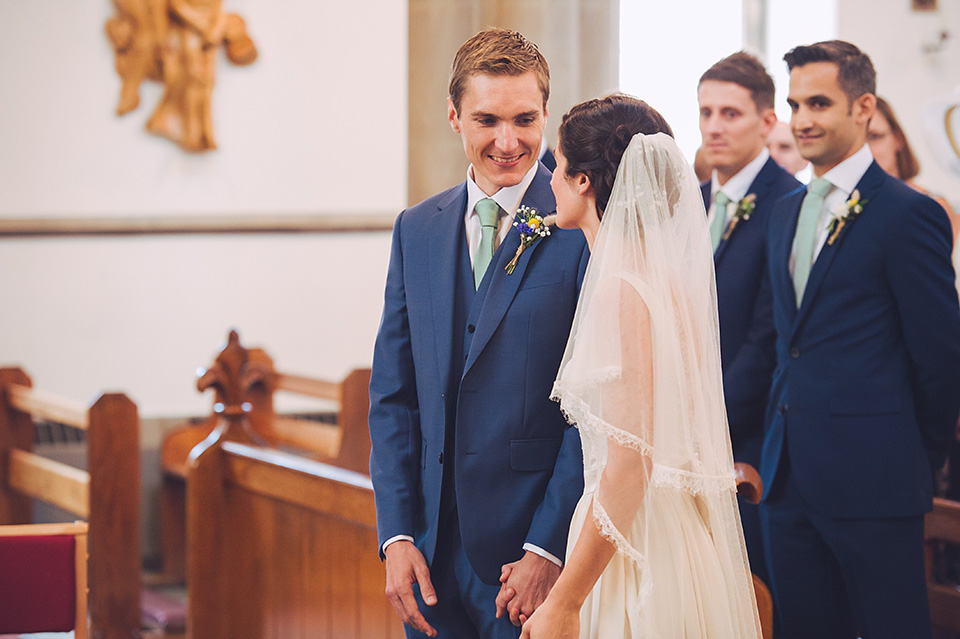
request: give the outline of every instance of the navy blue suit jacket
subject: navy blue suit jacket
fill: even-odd
[[[874,161],[857,186],[865,207],[815,259],[799,310],[788,265],[804,188],[779,201],[770,222],[769,259],[777,340],[777,363],[771,392],[761,470],[764,485],[770,487],[785,455],[789,455],[793,479],[802,496],[819,513],[838,518],[871,518],[913,516],[931,509],[932,488],[931,465],[940,466],[953,436],[960,406],[960,313],[950,258],[951,236],[947,216],[939,205],[882,171]]]
[[[375,488],[379,544],[396,535],[409,534],[431,564],[437,540],[443,473],[442,457],[448,420],[455,421],[455,495],[465,553],[481,580],[496,585],[503,564],[520,559],[527,541],[563,559],[570,520],[583,489],[582,455],[578,431],[567,424],[558,407],[549,398],[567,340],[589,254],[582,232],[557,230],[524,251],[512,275],[504,267],[513,258],[521,238],[514,227],[500,245],[477,295],[486,295],[476,324],[455,326],[455,294],[459,250],[466,250],[463,221],[467,195],[465,182],[402,212],[395,222],[382,319],[376,343],[370,385],[371,476]],[[546,215],[556,210],[549,173],[542,165],[521,202]],[[467,330],[471,341],[463,361],[454,361],[455,340],[463,341]]]
[[[764,415],[775,361],[772,299],[767,262],[767,236],[771,212],[776,201],[800,186],[799,182],[769,157],[746,192],[756,196],[755,207],[749,220],[740,220],[727,239],[721,239],[715,253],[721,356],[725,400],[735,460],[758,466],[763,437]],[[709,209],[711,196],[711,180],[701,185],[705,208]]]

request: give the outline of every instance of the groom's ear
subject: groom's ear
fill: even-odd
[[[457,111],[453,102],[452,98],[448,97],[447,99],[448,113],[448,120],[453,131],[458,134],[461,134],[461,129]]]

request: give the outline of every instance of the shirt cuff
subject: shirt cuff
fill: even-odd
[[[381,548],[382,551],[385,555],[386,548],[391,544],[398,541],[404,540],[414,542],[414,537],[407,535],[397,535],[386,540],[383,544]]]
[[[559,567],[563,568],[563,562],[552,554],[530,543],[526,543],[522,546],[523,550],[531,552],[540,556],[550,561]],[[389,540],[384,545],[385,549],[386,544],[393,540]]]

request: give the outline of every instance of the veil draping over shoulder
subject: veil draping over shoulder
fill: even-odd
[[[670,136],[636,134],[625,152],[594,244],[578,309],[553,393],[569,421],[580,428],[584,448],[585,492],[571,526],[571,546],[583,525],[595,525],[618,550],[581,612],[585,636],[619,636],[638,637],[759,637],[759,623],[738,512],[732,454],[723,398],[714,265],[703,204],[695,175]]]

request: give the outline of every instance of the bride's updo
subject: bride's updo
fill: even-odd
[[[589,177],[595,193],[598,212],[601,217],[609,199],[622,155],[636,133],[648,134],[663,133],[673,137],[673,132],[666,120],[654,109],[642,100],[623,94],[614,94],[603,98],[590,100],[572,107],[564,116],[559,129],[559,150],[567,161],[566,175],[570,178],[581,172]]]

